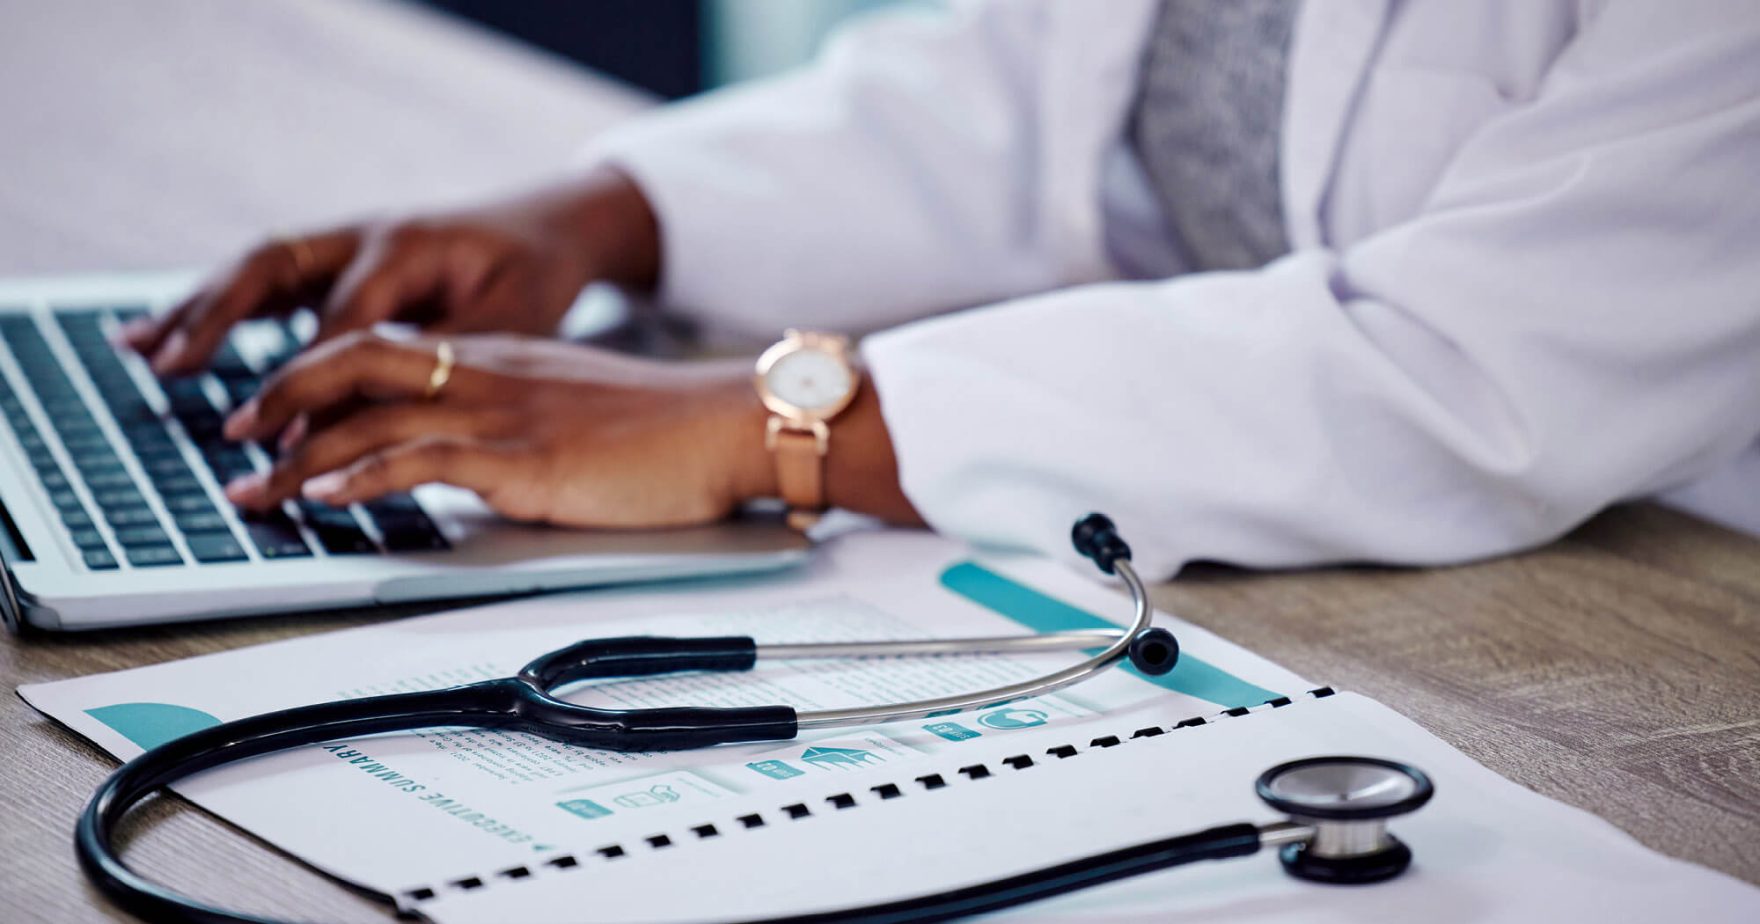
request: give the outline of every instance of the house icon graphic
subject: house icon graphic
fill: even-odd
[[[871,762],[880,762],[880,758],[867,750],[831,747],[811,747],[802,752],[800,760],[812,766],[831,768],[854,768],[863,766]]]

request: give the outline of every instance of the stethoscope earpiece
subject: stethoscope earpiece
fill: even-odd
[[[1180,653],[1180,646],[1174,634],[1165,628],[1155,627],[1144,630],[1135,636],[1128,650],[1128,656],[1133,666],[1143,673],[1152,676],[1160,676],[1169,673],[1177,664]]]

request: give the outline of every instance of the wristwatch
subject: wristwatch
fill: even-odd
[[[771,414],[767,422],[766,443],[775,460],[779,493],[789,507],[789,523],[799,529],[811,525],[826,508],[824,469],[830,438],[829,423],[851,404],[862,381],[853,357],[849,339],[842,335],[789,329],[782,340],[765,351],[758,360],[754,386]]]

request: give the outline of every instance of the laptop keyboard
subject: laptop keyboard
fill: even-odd
[[[90,403],[32,314],[0,314],[0,335],[22,372],[22,384],[0,376],[0,408],[86,566],[94,570],[308,559],[320,556],[444,550],[449,545],[419,504],[407,492],[342,509],[303,499],[263,515],[233,511],[218,489],[234,478],[267,467],[273,447],[230,442],[220,434],[227,411],[255,394],[263,377],[229,340],[202,375],[158,382],[168,412],[161,414],[107,338],[106,321],[119,324],[146,313],[140,309],[61,311],[52,316],[100,400]],[[298,338],[281,326],[279,347],[259,365],[270,370],[298,350]],[[49,429],[40,428],[15,384],[34,396]],[[102,423],[104,416],[114,423],[115,438]]]

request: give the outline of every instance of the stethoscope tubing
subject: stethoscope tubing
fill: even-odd
[[[1257,852],[1267,841],[1265,827],[1242,822],[1142,843],[959,889],[872,905],[777,918],[755,919],[744,924],[896,924],[943,921],[992,912],[1189,863],[1249,856]],[[1270,830],[1281,830],[1282,825],[1272,825]]]
[[[1077,550],[1124,581],[1133,599],[1133,624],[1123,631],[1046,633],[1018,637],[761,645],[746,637],[698,638],[629,637],[585,640],[537,657],[515,676],[450,688],[316,704],[243,718],[189,734],[151,749],[120,767],[95,792],[76,825],[76,852],[87,875],[117,904],[145,920],[262,923],[268,919],[209,906],[153,883],[127,869],[116,852],[112,834],[133,806],[160,788],[221,765],[307,745],[374,734],[447,726],[520,730],[569,744],[619,751],[684,749],[730,743],[795,739],[800,730],[878,724],[967,711],[1045,695],[1093,677],[1129,655],[1145,671],[1165,673],[1177,660],[1178,644],[1166,630],[1151,629],[1152,612],[1144,586],[1129,562],[1130,552],[1106,518],[1096,514],[1079,521],[1071,535]],[[647,676],[690,671],[746,671],[760,659],[849,658],[1052,651],[1094,647],[1102,650],[1071,667],[1001,687],[883,706],[799,712],[788,706],[604,709],[573,704],[555,696],[553,691],[583,680]]]
[[[111,774],[96,791],[75,827],[76,853],[86,874],[102,892],[129,912],[147,921],[251,922],[255,924],[276,924],[271,920],[209,906],[165,888],[131,871],[118,857],[111,837],[122,818],[140,801],[158,789],[205,770],[244,759],[335,739],[458,724],[486,727],[498,715],[485,708],[487,697],[470,686],[320,704],[249,717],[194,732],[144,752]],[[504,725],[517,723],[517,716],[507,716]]]
[[[1104,649],[1088,659],[1059,671],[1006,686],[918,701],[878,706],[800,712],[796,721],[801,729],[820,729],[885,723],[928,717],[935,714],[976,709],[1041,696],[1087,680],[1127,657],[1135,640],[1151,627],[1152,611],[1146,590],[1128,559],[1113,562],[1114,571],[1126,585],[1132,597],[1134,616],[1131,626],[1116,635]],[[1098,636],[1093,633],[1049,633],[1013,638],[968,640],[964,653],[996,653],[1025,650],[1049,650],[1070,645],[1085,647]],[[941,642],[891,643],[843,643],[860,648],[886,646],[917,647],[931,654],[951,653]],[[838,647],[834,645],[804,646],[822,650]],[[759,646],[759,658],[772,646]]]

